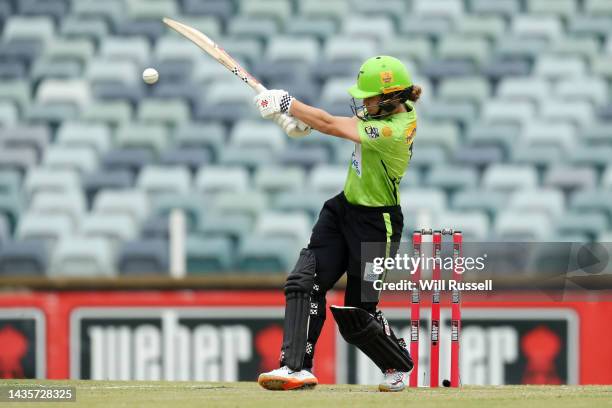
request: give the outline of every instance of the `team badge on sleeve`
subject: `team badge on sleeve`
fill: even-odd
[[[377,127],[368,125],[369,126],[365,126],[364,130],[367,135],[370,139],[375,139],[379,137],[379,130]]]

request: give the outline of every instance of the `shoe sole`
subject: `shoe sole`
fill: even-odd
[[[314,388],[318,383],[317,379],[299,380],[292,378],[288,378],[276,376],[259,375],[258,382],[260,386],[268,390],[279,391],[287,390],[310,389]]]
[[[405,386],[401,388],[397,389],[398,388],[392,388],[381,384],[380,386],[379,384],[379,391],[382,392],[399,392],[403,391],[406,387]]]

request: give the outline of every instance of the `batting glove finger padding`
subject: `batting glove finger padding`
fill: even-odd
[[[259,110],[262,117],[266,119],[277,113],[286,113],[289,111],[293,98],[285,90],[266,90],[255,96],[254,103]]]
[[[287,114],[282,114],[278,113],[273,116],[274,122],[278,124],[288,136],[296,138],[297,137],[302,137],[307,135],[311,133],[311,128],[307,125],[301,121]]]

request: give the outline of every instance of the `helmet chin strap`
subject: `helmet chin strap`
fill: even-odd
[[[398,106],[406,102],[407,99],[411,90],[411,86],[410,88],[397,92],[391,94],[383,95],[378,105],[382,112],[382,116],[386,116],[393,112]],[[380,112],[377,116],[381,115]]]
[[[368,110],[368,106],[364,104],[358,106],[353,97],[351,108],[354,114],[361,120],[380,119],[390,115],[397,107],[407,101],[412,87],[389,94],[383,95],[380,101],[377,105],[380,111],[376,114],[371,114]],[[370,106],[376,106],[375,104]]]

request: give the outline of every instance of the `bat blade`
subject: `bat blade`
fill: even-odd
[[[170,18],[164,17],[162,21],[168,26],[191,41],[215,59],[258,93],[267,90],[262,84],[243,68],[238,63],[235,59],[231,57],[228,53],[210,38],[198,30],[185,24],[179,22]]]

